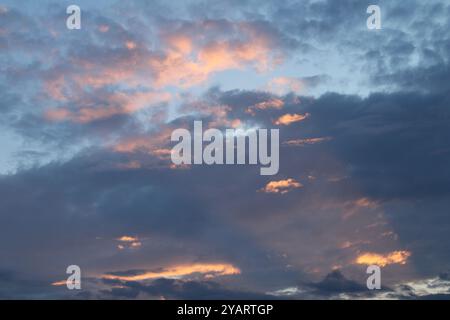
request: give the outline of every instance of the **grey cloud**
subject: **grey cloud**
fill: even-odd
[[[322,293],[332,293],[334,294],[339,293],[349,293],[365,291],[368,289],[366,287],[354,281],[346,279],[339,270],[335,270],[329,274],[321,281],[310,286],[314,287]]]
[[[215,282],[209,281],[192,281],[168,279],[157,279],[148,284],[143,284],[136,282],[122,282],[123,288],[113,288],[109,290],[105,290],[101,293],[106,296],[110,296],[118,298],[136,298],[141,292],[155,298],[163,297],[167,299],[177,299],[190,300],[194,299],[223,300],[258,300],[273,299],[274,297],[258,293],[229,289]]]

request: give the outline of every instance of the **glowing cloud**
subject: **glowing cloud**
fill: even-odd
[[[303,187],[303,185],[295,180],[291,178],[288,178],[290,179],[269,182],[261,191],[265,192],[266,193],[277,193],[284,194],[291,191],[293,189],[299,188]]]
[[[136,48],[137,46],[137,44],[135,42],[131,41],[127,41],[126,40],[125,45],[127,48],[127,49],[132,50]]]
[[[126,236],[122,236],[122,237],[115,239],[120,242],[122,242],[116,247],[120,250],[122,250],[128,247],[129,248],[137,248],[141,247],[142,243],[140,241],[138,237]]]
[[[53,286],[64,286],[68,283],[67,282],[66,280],[60,280],[62,281],[57,281],[50,284]]]
[[[307,113],[303,115],[299,114],[286,114],[278,118],[274,123],[274,124],[279,125],[288,125],[292,123],[297,122],[304,120],[310,116],[310,115],[311,114]]]
[[[138,281],[161,278],[179,278],[188,276],[194,274],[202,274],[208,278],[219,276],[232,275],[236,275],[241,273],[240,269],[237,268],[230,264],[208,264],[196,263],[198,264],[180,265],[176,266],[167,268],[160,271],[151,271],[145,272],[135,275],[125,276],[121,275],[107,274],[102,277],[108,279],[113,279],[125,281]]]
[[[57,281],[50,284],[53,286],[66,286],[67,284],[67,280],[61,280],[59,281]],[[76,284],[80,283],[79,281],[75,280],[71,282],[74,284]]]
[[[122,242],[131,242],[138,241],[138,238],[137,237],[127,236],[122,236],[122,237],[115,239]]]
[[[171,49],[169,49],[163,57],[152,57],[149,61],[149,67],[155,76],[154,82],[158,87],[173,86],[177,86],[185,88],[200,84],[208,79],[212,73],[233,69],[242,69],[248,66],[251,66],[262,72],[274,63],[271,58],[271,51],[270,44],[266,42],[263,38],[253,38],[247,42],[237,42],[232,40],[208,43],[201,46],[192,47],[194,40],[186,37],[172,38],[170,40]]]
[[[407,263],[407,259],[411,256],[411,253],[407,251],[395,251],[385,255],[374,253],[365,253],[358,256],[355,261],[357,264],[370,265],[377,265],[383,267],[387,265],[393,264],[397,264],[404,265]]]
[[[376,208],[378,205],[378,203],[369,199],[365,197],[363,198],[361,198],[355,201],[354,203],[357,207],[370,208]]]

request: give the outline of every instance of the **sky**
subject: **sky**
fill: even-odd
[[[450,32],[450,3],[445,0],[415,1],[318,0],[292,1],[236,0],[220,1],[0,1],[0,299],[446,299],[450,297]],[[178,128],[191,129],[198,119],[208,128],[257,128],[280,129],[280,166],[277,175],[263,176],[256,165],[174,165],[171,160],[171,133]],[[368,265],[381,266],[382,290],[368,290],[366,284]],[[72,264],[81,267],[81,290],[68,290],[66,268]],[[66,8],[73,3],[81,8],[81,29],[68,30]],[[366,8],[374,3],[381,8],[381,29],[368,29]]]

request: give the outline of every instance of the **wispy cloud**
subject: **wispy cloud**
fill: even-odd
[[[207,278],[230,275],[236,275],[242,272],[236,267],[230,264],[214,263],[197,263],[193,264],[179,265],[162,269],[157,271],[144,271],[140,273],[132,275],[104,274],[102,278],[109,279],[127,281],[140,281],[161,278],[180,278],[196,274],[200,274]]]
[[[330,137],[317,137],[319,138],[314,138],[296,139],[290,140],[283,142],[284,145],[291,146],[300,146],[311,145],[320,143],[332,140],[332,138]]]
[[[274,124],[278,125],[282,125],[286,126],[296,122],[299,122],[304,120],[310,116],[309,112],[305,114],[286,114],[279,117],[278,119],[274,121]]]

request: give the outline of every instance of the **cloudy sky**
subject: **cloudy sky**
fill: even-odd
[[[233,0],[223,1],[0,1],[0,294],[0,298],[238,299],[367,298],[446,298],[450,293],[450,6],[447,0],[413,1],[320,0],[290,1]],[[256,165],[172,165],[170,135],[175,128],[192,128],[194,120],[202,120],[205,128],[280,129],[280,170],[275,176],[261,176]],[[366,268],[373,263],[382,267],[382,291],[373,292],[366,289]],[[82,290],[68,290],[65,284],[68,265],[79,265],[82,273]],[[76,3],[81,9],[81,30],[70,30],[66,26],[66,6]],[[382,29],[368,30],[366,23],[370,3],[380,5]]]

